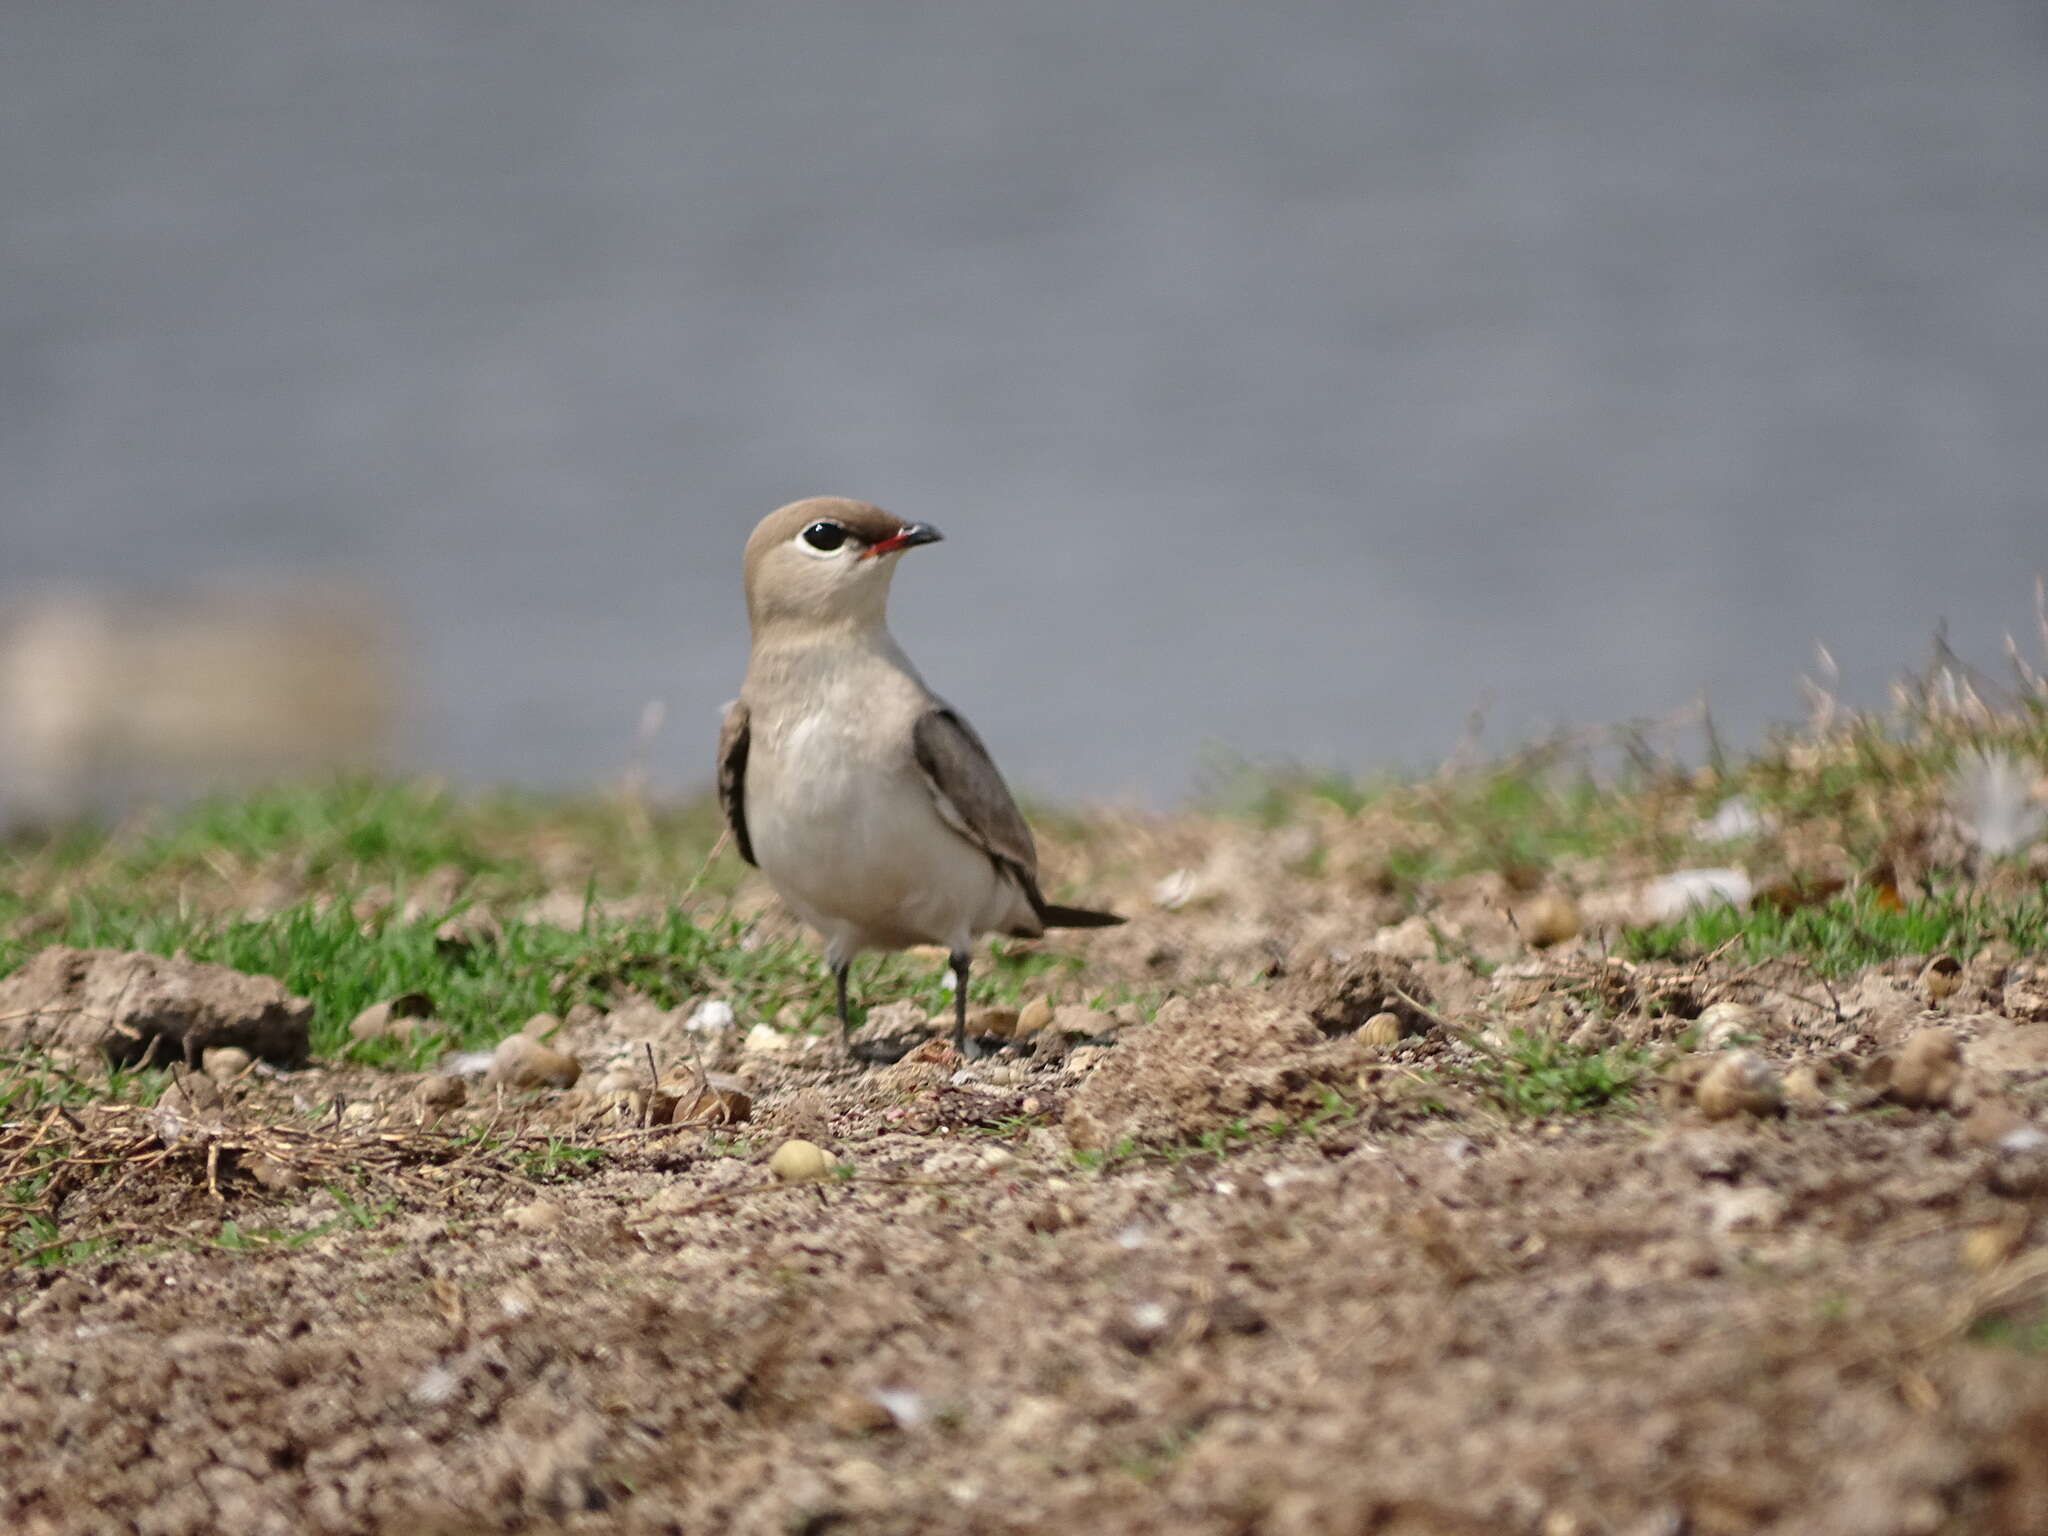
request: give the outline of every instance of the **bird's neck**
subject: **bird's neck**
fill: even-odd
[[[754,632],[747,677],[749,692],[765,691],[783,698],[811,698],[844,679],[849,682],[877,672],[895,672],[917,679],[917,672],[883,622],[780,623]]]

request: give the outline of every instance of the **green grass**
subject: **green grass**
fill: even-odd
[[[2035,1356],[2048,1356],[2048,1311],[2029,1318],[2021,1318],[2002,1314],[1981,1319],[1970,1329],[1969,1336],[1973,1342]]]
[[[593,1173],[607,1155],[602,1147],[576,1145],[561,1137],[551,1136],[542,1146],[522,1149],[513,1156],[513,1163],[527,1178],[535,1182],[567,1182]]]
[[[1312,1135],[1330,1125],[1346,1123],[1356,1118],[1359,1110],[1336,1089],[1325,1086],[1317,1108],[1302,1115],[1257,1123],[1240,1117],[1183,1142],[1144,1145],[1126,1137],[1108,1149],[1074,1148],[1071,1155],[1075,1165],[1087,1171],[1101,1171],[1125,1162],[1146,1161],[1176,1165],[1197,1157],[1223,1158],[1236,1151]]]
[[[1636,960],[1689,960],[1732,943],[1732,957],[1750,962],[1787,956],[1800,956],[1823,975],[1840,976],[1885,960],[1946,951],[1964,959],[1995,939],[2011,943],[2020,953],[2039,952],[2048,942],[2048,903],[2038,896],[2016,903],[1994,904],[1960,888],[1899,907],[1888,905],[1871,891],[1860,891],[1787,912],[1765,907],[1742,912],[1723,904],[1701,909],[1673,922],[1627,933],[1622,952]]]
[[[1644,1053],[1627,1047],[1583,1051],[1558,1040],[1515,1031],[1509,1049],[1491,1062],[1471,1083],[1517,1118],[1552,1118],[1625,1108],[1633,1101],[1636,1085],[1646,1069]]]
[[[788,1007],[807,1028],[830,1017],[831,993],[814,951],[804,942],[760,941],[730,916],[697,920],[679,911],[646,921],[588,918],[579,930],[513,921],[494,939],[456,946],[436,940],[439,913],[408,921],[392,913],[359,922],[345,897],[326,903],[304,902],[264,917],[149,907],[86,895],[75,897],[59,926],[32,939],[0,939],[0,975],[15,968],[43,941],[174,954],[273,977],[314,1004],[313,1050],[376,1064],[418,1061],[444,1044],[483,1046],[516,1029],[538,1011],[560,1012],[585,1000],[603,1007],[628,990],[665,1007],[714,994],[732,1001],[743,1023],[774,1019]],[[969,999],[977,1003],[1015,1003],[1027,989],[1069,976],[1074,960],[1016,945],[997,944],[972,977]],[[872,1001],[909,997],[935,1013],[947,1004],[943,965],[892,955],[856,968],[855,997]],[[430,998],[447,1037],[407,1043],[392,1039],[351,1044],[347,1025],[368,1004],[415,991]]]
[[[255,876],[279,877],[311,887],[358,890],[375,883],[403,887],[445,872],[485,882],[494,896],[523,896],[588,880],[601,895],[694,881],[713,891],[730,888],[739,879],[736,859],[703,868],[721,826],[715,805],[705,799],[651,808],[615,796],[545,797],[508,793],[459,796],[434,783],[348,779],[216,798],[110,825],[84,820],[0,843],[0,885],[18,889],[83,883],[120,888],[161,882],[229,900]]]

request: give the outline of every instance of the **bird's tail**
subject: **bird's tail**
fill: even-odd
[[[1045,927],[1082,928],[1095,928],[1119,925],[1127,921],[1123,916],[1108,912],[1056,905],[1048,903],[1039,906],[1038,914]]]

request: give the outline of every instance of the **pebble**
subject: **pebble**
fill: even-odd
[[[303,1188],[306,1182],[301,1175],[261,1154],[250,1154],[243,1159],[241,1166],[261,1187],[276,1192],[290,1192]]]
[[[218,1084],[229,1083],[239,1078],[253,1066],[253,1058],[249,1052],[238,1047],[225,1046],[204,1050],[201,1060],[205,1075]]]
[[[887,1407],[869,1393],[848,1392],[835,1398],[825,1415],[827,1424],[836,1433],[852,1437],[869,1435],[896,1429],[897,1420]]]
[[[2009,1133],[1997,1143],[1994,1156],[1986,1170],[1987,1181],[1992,1192],[2008,1198],[2029,1199],[2048,1193],[2048,1134],[2030,1124]]]
[[[1765,1028],[1763,1016],[1752,1005],[1731,1001],[1710,1004],[1699,1016],[1697,1021],[1702,1047],[1718,1051],[1734,1045],[1740,1036],[1762,1036]]]
[[[1051,1027],[1069,1039],[1094,1040],[1114,1036],[1120,1026],[1117,1019],[1109,1012],[1080,1005],[1069,1005],[1056,1008],[1050,1021]]]
[[[715,1031],[729,1028],[735,1023],[735,1014],[731,1004],[723,999],[708,999],[698,1004],[686,1021],[685,1028],[691,1031]]]
[[[1960,1257],[1966,1266],[1981,1274],[1997,1269],[2012,1255],[2024,1234],[2025,1223],[2000,1222],[1974,1228],[1965,1234],[1960,1245]]]
[[[394,1036],[407,1039],[432,1027],[422,1022],[431,1018],[432,1006],[429,997],[419,993],[407,993],[394,998],[373,1003],[361,1011],[349,1025],[349,1035],[353,1040],[364,1041]]]
[[[523,1034],[514,1034],[500,1041],[493,1053],[492,1065],[486,1076],[487,1084],[517,1089],[573,1087],[582,1070],[576,1059],[542,1044]]]
[[[1377,1047],[1390,1046],[1402,1038],[1402,1024],[1398,1015],[1391,1012],[1380,1012],[1367,1019],[1356,1032],[1356,1039],[1365,1045]]]
[[[1020,1015],[1017,1010],[995,1006],[984,1006],[970,1010],[968,1021],[968,1032],[971,1037],[1002,1039],[1012,1038],[1017,1032]]]
[[[1110,1322],[1107,1332],[1112,1340],[1135,1354],[1147,1354],[1163,1340],[1173,1324],[1173,1311],[1163,1303],[1147,1302],[1133,1305],[1117,1313]]]
[[[774,1054],[787,1052],[794,1047],[795,1037],[764,1023],[757,1023],[744,1038],[743,1049],[750,1053]]]
[[[1937,1026],[1920,1030],[1907,1041],[1891,1067],[1889,1096],[1899,1104],[1909,1107],[1936,1109],[1948,1105],[1962,1076],[1962,1051],[1951,1030]]]
[[[1952,955],[1944,953],[1930,959],[1920,974],[1920,983],[1931,1003],[1938,1004],[1954,994],[1961,982],[1963,969],[1960,962]]]
[[[422,1107],[430,1110],[443,1111],[461,1107],[466,1102],[466,1087],[461,1077],[447,1074],[435,1074],[423,1078],[415,1090],[415,1098]]]
[[[1522,909],[1518,922],[1523,938],[1534,948],[1547,949],[1577,937],[1583,927],[1578,905],[1563,892],[1545,891],[1531,898]]]
[[[157,1106],[187,1115],[217,1112],[223,1107],[225,1100],[217,1084],[208,1076],[185,1073],[179,1075],[176,1081],[158,1097]]]
[[[511,1209],[505,1213],[511,1224],[524,1231],[544,1231],[559,1226],[565,1218],[563,1207],[549,1200],[537,1200]]]
[[[803,1182],[824,1179],[830,1174],[833,1164],[830,1155],[816,1144],[802,1140],[791,1140],[783,1143],[770,1158],[768,1166],[775,1177],[785,1182]]]
[[[1802,1062],[1789,1069],[1785,1075],[1783,1086],[1784,1097],[1788,1103],[1805,1108],[1823,1108],[1828,1101],[1822,1086],[1819,1067],[1810,1062]]]
[[[1067,1054],[1066,1065],[1070,1071],[1077,1074],[1084,1073],[1092,1070],[1108,1057],[1110,1048],[1097,1045],[1084,1045],[1076,1048]]]
[[[727,1125],[744,1123],[752,1117],[753,1098],[738,1081],[713,1075],[704,1090],[685,1104],[678,1100],[674,1107],[671,1123],[708,1122]]]
[[[551,1012],[540,1012],[529,1018],[522,1027],[520,1033],[537,1040],[546,1040],[562,1028],[562,1020]]]
[[[1977,1099],[1963,1122],[1962,1132],[1965,1142],[1978,1147],[1993,1148],[2000,1144],[2006,1137],[2028,1125],[2028,1120],[2010,1101],[1995,1093]]]
[[[1036,1033],[1052,1021],[1054,1014],[1054,1008],[1050,1001],[1041,995],[1027,1001],[1018,1013],[1014,1028],[1014,1034],[1019,1037]]]
[[[635,1124],[645,1127],[675,1123],[680,1102],[677,1096],[660,1089],[632,1088],[617,1096],[617,1100],[622,1100],[629,1116]]]
[[[1733,1050],[1721,1056],[1700,1080],[1694,1096],[1700,1109],[1709,1120],[1719,1120],[1745,1114],[1759,1116],[1775,1113],[1782,1105],[1782,1086],[1776,1071],[1760,1056],[1748,1050]]]

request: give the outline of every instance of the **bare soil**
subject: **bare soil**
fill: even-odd
[[[1285,856],[1248,837],[1228,893],[1075,941],[1089,980],[1143,979],[1173,994],[1152,1023],[1121,1022],[1108,1045],[1030,1038],[971,1064],[935,1042],[884,1068],[852,1063],[828,1040],[777,1048],[641,1006],[571,1019],[553,1041],[585,1064],[578,1088],[423,1106],[420,1077],[350,1068],[251,1069],[213,1096],[64,1111],[78,1177],[58,1194],[67,1233],[108,1244],[73,1263],[12,1268],[0,1290],[0,1523],[11,1532],[1055,1532],[1611,1536],[2048,1532],[2048,1358],[2020,1347],[2048,1295],[2048,1170],[2026,1137],[2048,1092],[2048,1024],[2030,1015],[2048,973],[2026,961],[1930,999],[1912,958],[1827,986],[1795,966],[1620,966],[1592,938],[1531,952],[1485,879],[1446,892],[1425,946],[1376,892],[1285,874]],[[1779,1112],[1707,1121],[1691,1092],[1710,1056],[1699,1015],[1717,1000],[1755,1009],[1750,1051],[1812,1083]],[[1639,1054],[1636,1094],[1605,1108],[1532,1114],[1501,1086],[1518,1038]],[[651,1047],[669,1088],[730,1072],[753,1099],[743,1122],[646,1127],[629,1083]],[[1927,1027],[1962,1045],[1963,1076],[1934,1108],[1900,1104],[1884,1065]],[[1156,831],[1096,872],[1133,902],[1190,854],[1191,833]],[[765,1164],[794,1135],[826,1147],[836,1176],[786,1185]],[[1368,1046],[1354,1032],[1390,1004],[1405,1038]]]

